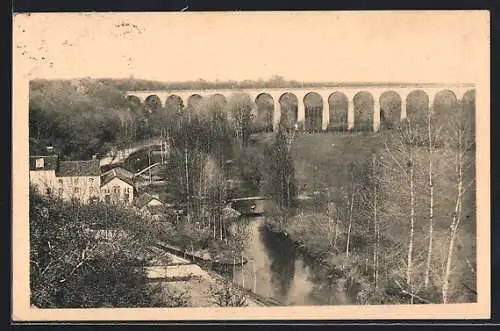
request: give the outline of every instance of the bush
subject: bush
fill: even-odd
[[[126,211],[113,208],[106,209],[107,215],[113,221],[112,225],[130,234],[124,237],[120,236],[113,241],[107,242],[97,239],[94,232],[88,230],[102,215],[104,207],[100,205],[82,205],[77,202],[70,203],[40,196],[32,187],[30,193],[30,277],[31,303],[41,308],[75,308],[167,306],[171,304],[168,300],[168,294],[164,294],[159,286],[149,284],[143,265],[138,259],[148,247],[147,221]]]

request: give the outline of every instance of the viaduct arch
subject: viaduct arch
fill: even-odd
[[[322,130],[336,126],[351,130],[359,126],[364,130],[378,131],[382,125],[389,127],[393,126],[396,122],[406,118],[408,113],[421,110],[422,106],[431,107],[444,102],[436,102],[445,94],[451,94],[459,102],[466,99],[475,94],[475,85],[470,83],[459,83],[455,84],[390,84],[311,87],[224,89],[190,90],[127,91],[126,96],[130,99],[144,103],[153,100],[163,105],[175,97],[182,101],[182,105],[187,106],[196,98],[222,97],[228,100],[235,94],[246,93],[255,104],[258,98],[263,95],[271,96],[274,110],[272,115],[273,127],[278,125],[281,115],[281,98],[288,93],[296,97],[297,103],[297,121],[303,128],[305,123],[320,123]],[[314,111],[306,113],[306,100],[311,94],[318,95],[322,101],[321,113]],[[420,106],[407,108],[408,103],[414,103],[418,98]]]

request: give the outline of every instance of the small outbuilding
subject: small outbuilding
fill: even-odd
[[[102,198],[105,202],[122,203],[130,205],[134,202],[134,194],[135,188],[133,178],[133,174],[125,169],[117,167],[110,170],[101,175],[101,194]]]

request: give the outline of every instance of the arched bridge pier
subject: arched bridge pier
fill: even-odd
[[[126,95],[130,98],[137,98],[139,102],[144,103],[153,98],[163,106],[169,98],[176,97],[180,99],[184,107],[191,104],[193,97],[207,98],[213,96],[219,96],[227,101],[235,94],[247,94],[255,104],[261,96],[265,95],[272,100],[273,109],[271,119],[273,127],[277,126],[282,115],[283,99],[291,94],[295,99],[295,118],[296,122],[315,127],[320,130],[324,130],[335,125],[343,126],[348,130],[359,128],[369,131],[378,131],[383,121],[392,121],[397,122],[406,118],[411,104],[420,100],[420,106],[431,107],[437,102],[442,102],[448,100],[452,102],[460,102],[465,98],[475,97],[475,88],[473,83],[459,83],[455,84],[390,84],[311,87],[281,88],[212,89],[208,90],[167,90],[145,91],[127,91]],[[317,103],[312,107],[307,105],[309,98]]]

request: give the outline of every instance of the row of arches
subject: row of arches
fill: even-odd
[[[427,114],[427,110],[432,107],[434,113],[444,115],[449,114],[460,104],[470,104],[475,103],[475,89],[467,90],[460,99],[450,89],[445,89],[435,92],[431,101],[428,94],[423,90],[416,89],[411,91],[404,97],[394,91],[388,90],[375,97],[370,92],[362,91],[355,93],[351,100],[343,92],[339,91],[328,94],[311,91],[300,98],[292,92],[286,92],[275,96],[265,92],[256,95],[252,101],[255,103],[255,116],[263,123],[266,130],[272,130],[277,121],[289,125],[299,124],[301,128],[309,132],[318,132],[323,130],[336,131],[374,131],[393,128],[404,118],[418,117]],[[163,105],[159,96],[154,94],[146,97],[143,104],[153,111],[167,105],[176,107],[180,109],[192,107],[204,97],[199,94],[192,94],[184,98],[174,94],[169,95]],[[208,96],[224,104],[229,101],[225,95],[216,93]],[[141,101],[135,94],[128,96],[130,102],[141,105]]]

